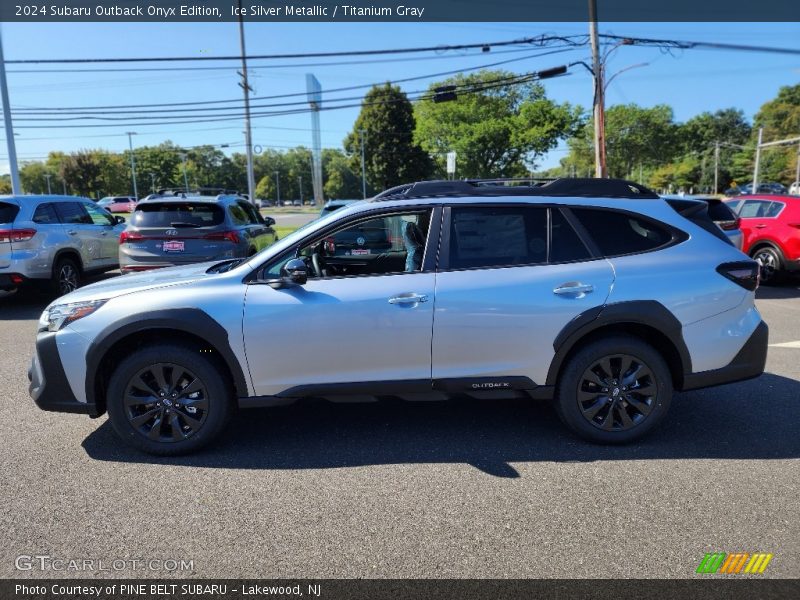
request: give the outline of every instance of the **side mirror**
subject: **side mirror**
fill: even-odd
[[[264,217],[264,221],[267,226],[273,226],[276,222],[274,218],[270,217]]]
[[[308,269],[304,260],[296,258],[289,261],[282,269],[285,278],[286,278],[292,283],[296,285],[302,285],[306,284],[308,276]]]
[[[116,216],[114,217],[116,224],[121,224],[126,222],[126,220],[124,217],[120,216]]]

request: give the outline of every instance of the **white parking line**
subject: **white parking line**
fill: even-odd
[[[800,349],[800,341],[792,341],[788,342],[773,344],[769,344],[770,347],[791,348]]]

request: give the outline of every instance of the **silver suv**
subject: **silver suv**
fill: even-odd
[[[768,330],[754,304],[759,265],[739,252],[707,216],[705,204],[684,200],[674,206],[642,186],[617,180],[563,179],[538,187],[519,187],[463,181],[422,182],[390,190],[374,198],[328,214],[255,256],[137,275],[90,285],[54,302],[41,315],[29,390],[40,408],[100,415],[107,411],[114,429],[125,441],[150,453],[175,454],[200,448],[219,434],[235,407],[271,406],[304,397],[353,397],[393,395],[409,399],[471,395],[489,399],[507,396],[552,399],[563,422],[582,438],[601,443],[625,443],[648,433],[664,418],[675,390],[688,390],[760,376],[765,366]],[[388,245],[376,247],[362,231],[383,231]],[[349,241],[343,253],[336,247],[339,238]],[[310,348],[318,360],[306,360]]]
[[[275,242],[277,237],[272,225],[276,222],[270,217],[262,217],[256,208],[240,195],[222,194],[210,196],[179,193],[150,195],[137,204],[126,229],[119,238],[119,259],[121,272],[128,273],[178,265],[251,256]]]
[[[12,290],[28,283],[44,282],[50,285],[54,293],[64,295],[77,289],[86,274],[111,270],[118,268],[117,239],[124,227],[125,218],[112,216],[89,199],[65,196],[0,196],[0,290]]]

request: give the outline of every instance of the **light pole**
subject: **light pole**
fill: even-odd
[[[44,176],[47,182],[47,185],[48,195],[52,194],[50,181],[52,176],[51,174],[45,174]]]
[[[134,132],[126,132],[129,138],[129,146],[131,158],[131,171],[132,175],[133,189],[134,196],[138,201],[138,193],[136,179],[135,160],[132,143],[132,136],[137,134]]]
[[[151,179],[151,193],[155,193],[155,174],[151,172],[149,175]]]
[[[302,206],[303,202],[302,179],[302,176],[298,176],[298,182],[299,198]]]
[[[366,131],[363,129],[359,129],[360,140],[361,150],[361,160],[362,182],[362,195],[363,199],[366,199],[366,190],[365,167],[365,137]]]
[[[0,94],[2,98],[3,114],[4,118],[6,139],[11,182],[13,194],[22,194],[19,176],[15,141],[14,137],[10,105],[2,44],[2,37],[0,34]]]
[[[276,206],[280,206],[280,188],[279,171],[275,170],[277,171],[274,171],[276,182]]]
[[[188,182],[186,162],[187,158],[187,153],[181,153],[180,155],[182,162],[182,166],[183,176],[185,188],[185,192],[188,193]]]
[[[763,126],[758,131],[758,136],[756,149],[754,171],[752,187],[752,192],[750,193],[757,194],[758,192],[758,182],[760,161],[760,157],[762,145],[763,135]]]
[[[66,183],[65,179],[62,179],[63,193],[66,197],[67,193],[67,190]]]

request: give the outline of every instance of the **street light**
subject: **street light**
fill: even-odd
[[[138,201],[138,193],[136,179],[135,164],[135,160],[132,143],[132,136],[137,134],[134,132],[126,132],[129,138],[129,146],[131,158],[131,168],[133,187],[134,196]]]
[[[188,192],[188,182],[186,162],[187,158],[187,153],[181,153],[180,155],[182,162],[182,168],[185,187],[185,192],[189,193]]]
[[[46,178],[47,184],[48,195],[52,194],[50,181],[52,176],[51,174],[45,174],[44,177]]]
[[[149,175],[151,179],[151,189],[152,193],[155,193],[155,181],[156,177],[154,173],[150,172]]]
[[[363,199],[366,199],[366,190],[365,167],[365,137],[366,131],[363,129],[359,129],[361,150],[361,160],[362,182],[362,195]]]
[[[276,205],[279,206],[280,204],[280,188],[279,171],[274,171],[274,172],[276,180]]]

